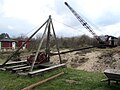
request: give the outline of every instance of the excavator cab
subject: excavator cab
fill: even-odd
[[[118,38],[117,38],[113,36],[106,35],[104,35],[108,37],[107,38],[106,42],[108,47],[116,47],[118,44]]]
[[[99,37],[102,42],[99,42],[100,46],[109,47],[116,47],[118,44],[118,38],[114,37],[115,36],[106,35],[104,36],[99,36]]]
[[[88,24],[76,11],[66,2],[65,3],[65,4],[75,16],[82,25],[93,35],[98,42],[97,48],[98,47],[106,47],[104,48],[109,47],[116,47],[117,46],[118,38],[117,38],[113,36],[108,35],[102,36],[97,36],[97,35],[94,31]]]

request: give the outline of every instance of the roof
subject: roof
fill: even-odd
[[[4,42],[8,41],[6,42],[15,42],[16,40],[11,39],[7,33],[4,33],[0,34],[0,41]]]
[[[24,41],[30,42],[30,39],[29,41],[25,40],[16,40],[19,42],[26,42]]]
[[[104,35],[110,37],[117,39],[118,39],[118,38],[111,35]]]
[[[0,39],[0,41],[6,41],[13,42],[17,42],[15,40],[9,39]]]
[[[7,33],[4,33],[0,34],[0,39],[10,39],[9,35]]]

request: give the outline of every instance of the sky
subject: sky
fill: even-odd
[[[120,36],[120,32],[119,34],[120,28],[120,4],[119,6],[120,0],[0,0],[0,33],[7,33],[12,37],[16,37],[22,35],[30,36],[34,31],[38,28],[48,19],[49,15],[51,15],[53,22],[54,26],[57,36],[64,37],[77,36],[85,34],[91,36],[92,36],[90,32],[83,27],[76,18],[71,12],[65,5],[64,2],[66,2],[91,26],[94,32],[98,35],[112,35],[118,37]],[[42,33],[44,30],[44,28],[42,28],[39,33]]]

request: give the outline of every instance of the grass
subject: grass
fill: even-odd
[[[0,58],[0,64],[1,64],[6,60],[4,60]]]
[[[32,78],[27,76],[19,76],[15,74],[10,73],[12,72],[0,71],[0,90],[20,90],[25,87],[29,85],[44,79],[49,78],[49,77],[59,73],[59,72],[64,71],[65,73],[65,74],[45,83],[34,88],[31,90],[120,90],[120,86],[115,84],[113,81],[110,86],[106,83],[108,82],[101,82],[100,83],[101,79],[105,79],[106,77],[105,78],[104,74],[95,72],[91,72],[81,71],[73,69],[65,68],[59,68],[61,69],[52,70],[54,71],[45,72],[44,74],[33,77]]]

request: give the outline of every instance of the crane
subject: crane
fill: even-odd
[[[117,38],[113,36],[105,35],[104,37],[102,36],[103,37],[97,36],[97,35],[89,25],[76,11],[66,2],[65,3],[65,4],[75,16],[82,25],[92,34],[99,43],[99,45],[104,46],[102,45],[106,46],[113,47],[117,46]]]

